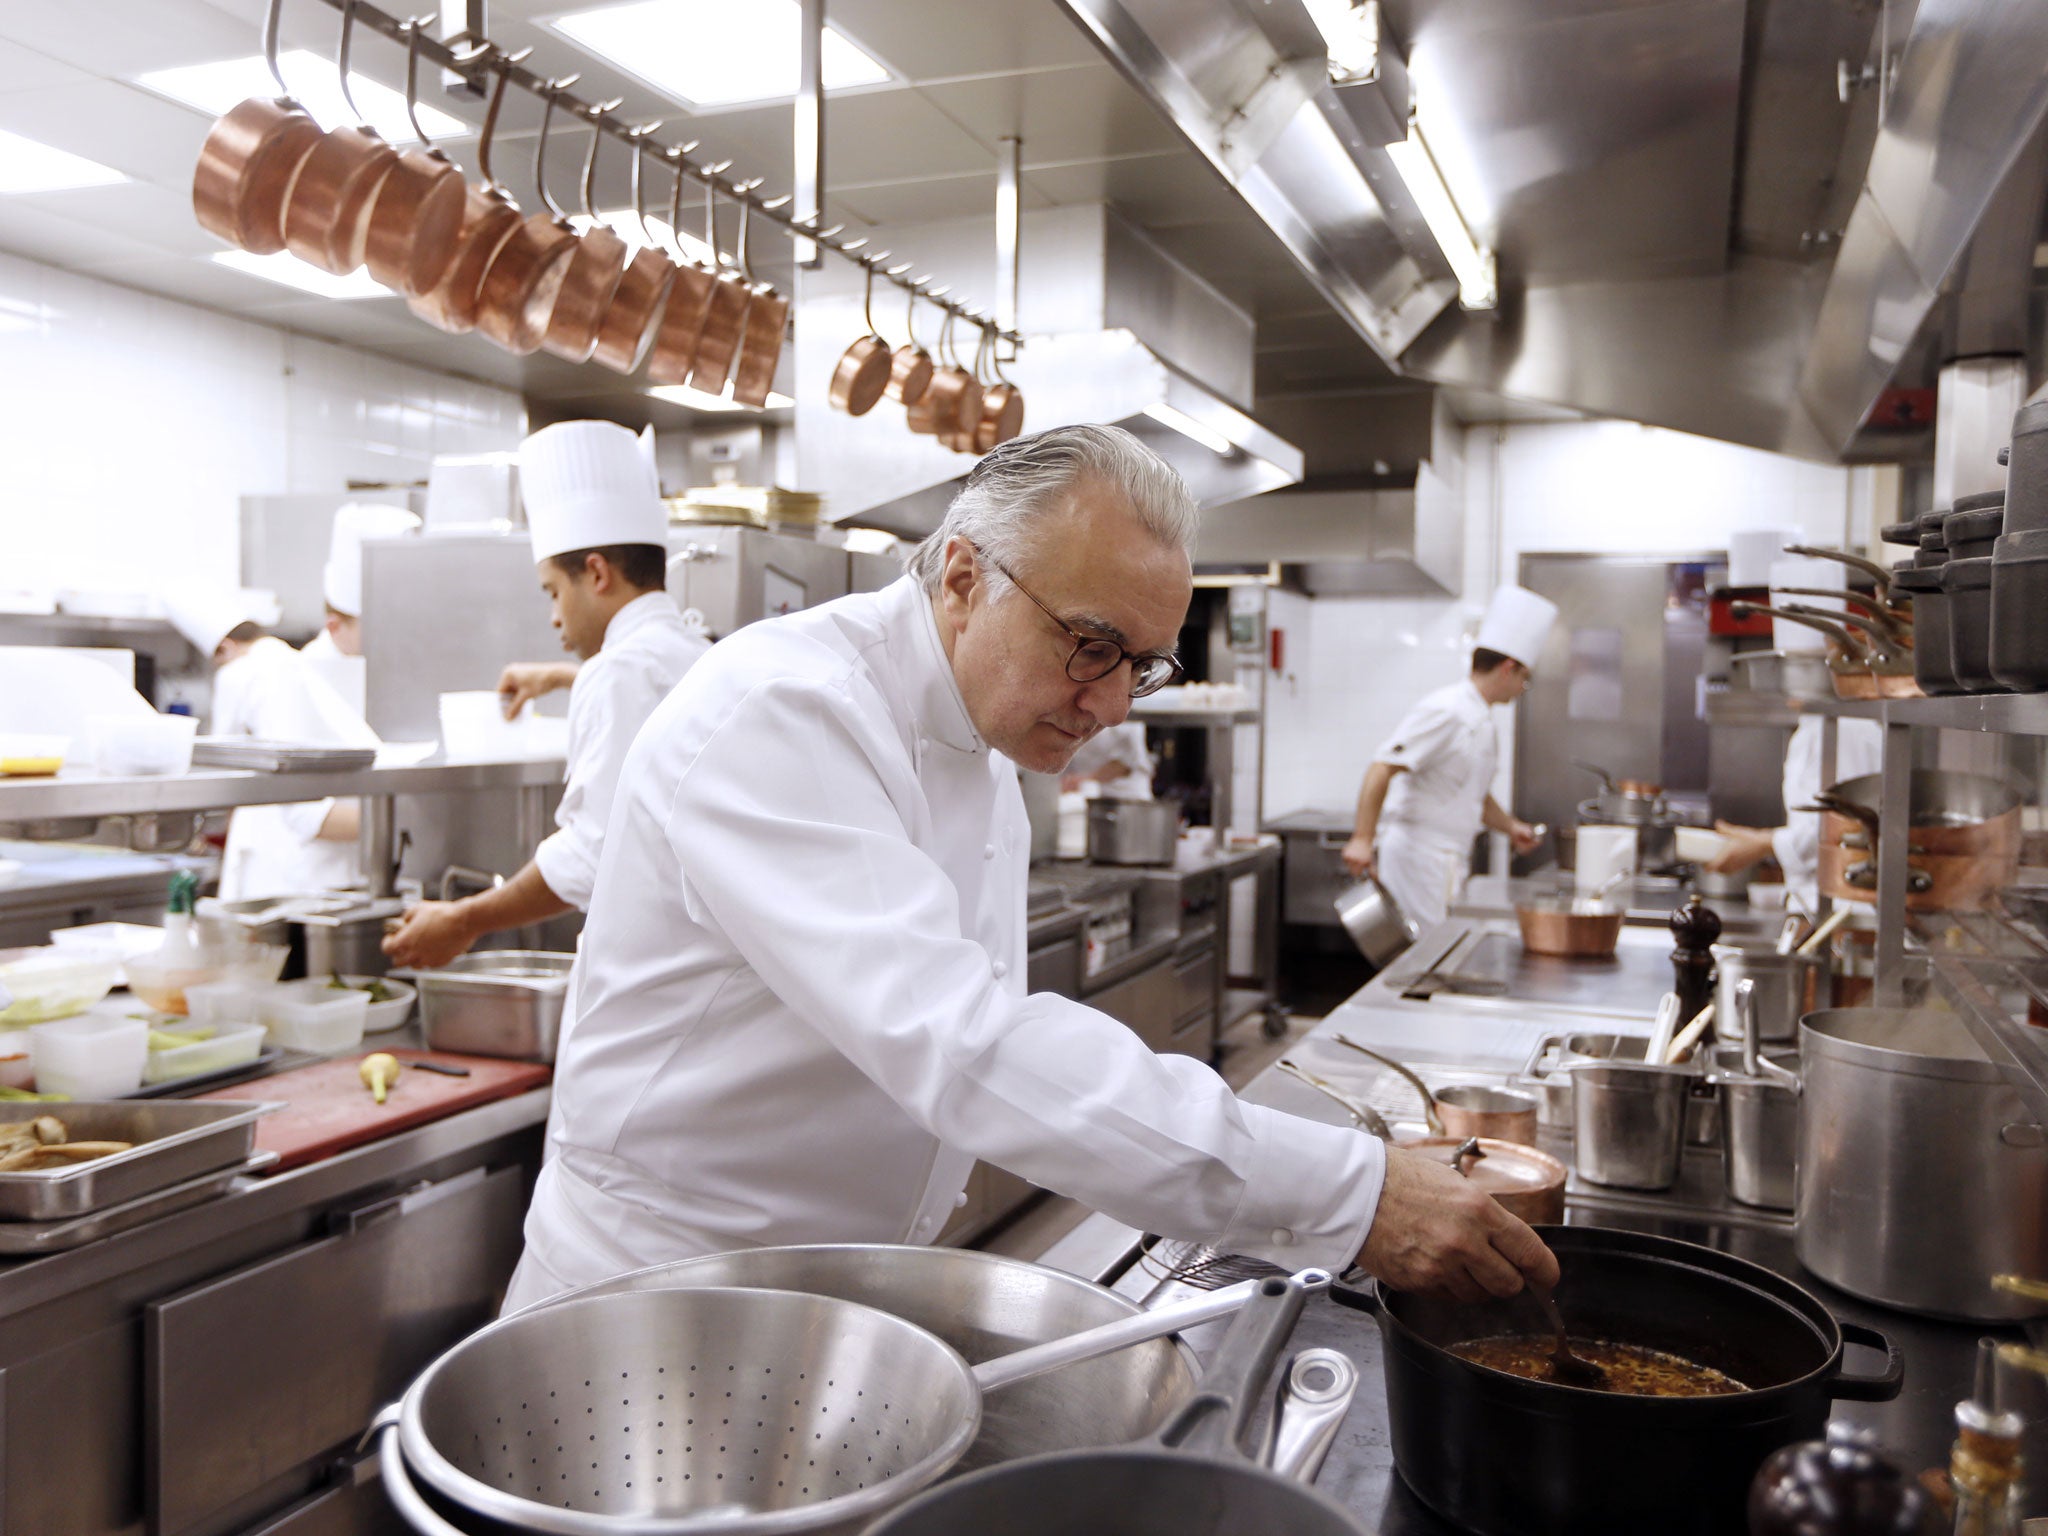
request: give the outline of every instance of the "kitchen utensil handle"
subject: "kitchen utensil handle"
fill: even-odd
[[[1902,1351],[1884,1332],[1859,1324],[1841,1321],[1838,1326],[1845,1342],[1853,1342],[1883,1351],[1886,1356],[1886,1367],[1880,1375],[1866,1376],[1850,1373],[1838,1367],[1829,1384],[1829,1393],[1836,1400],[1867,1402],[1887,1402],[1899,1397],[1904,1377],[1905,1364]]]
[[[1676,1059],[1691,1051],[1703,1037],[1708,1027],[1713,1022],[1716,1012],[1716,1005],[1710,1002],[1679,1033],[1672,1041],[1663,1063],[1651,1063],[1651,1065],[1674,1065],[1678,1063]]]
[[[1344,1307],[1378,1316],[1381,1310],[1372,1279],[1361,1270],[1352,1270],[1332,1284],[1328,1293],[1332,1301]],[[1351,1277],[1355,1274],[1362,1283],[1354,1284]]]
[[[1433,1092],[1419,1075],[1406,1065],[1367,1047],[1339,1032],[1333,1037],[1337,1043],[1357,1052],[1394,1071],[1416,1089],[1423,1102],[1426,1123],[1432,1135],[1441,1136],[1445,1131]]]
[[[1237,1284],[1125,1317],[976,1365],[972,1370],[979,1388],[984,1392],[1013,1384],[1138,1343],[1160,1338],[1192,1326],[1237,1312],[1260,1295],[1263,1286],[1273,1280],[1289,1278],[1303,1296],[1328,1286],[1332,1277],[1326,1271],[1310,1269],[1291,1277],[1272,1277]]]
[[[1332,1349],[1316,1348],[1297,1352],[1282,1374],[1262,1459],[1276,1474],[1307,1484],[1314,1483],[1358,1389],[1358,1371],[1351,1359]]]
[[[441,1517],[427,1503],[414,1486],[404,1465],[397,1424],[391,1424],[383,1429],[379,1459],[380,1471],[389,1499],[402,1518],[422,1536],[467,1536],[464,1532]]]
[[[1543,1082],[1550,1074],[1543,1069],[1544,1058],[1552,1048],[1562,1046],[1567,1037],[1559,1035],[1547,1035],[1537,1041],[1519,1075],[1528,1081]]]
[[[1294,1328],[1310,1290],[1300,1277],[1268,1277],[1256,1282],[1256,1294],[1247,1301],[1207,1366],[1195,1395],[1173,1415],[1152,1440],[1156,1445],[1200,1455],[1242,1455],[1242,1444],[1260,1391]],[[1330,1276],[1318,1271],[1326,1287]]]

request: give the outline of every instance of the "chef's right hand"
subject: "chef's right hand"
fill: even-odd
[[[501,674],[497,688],[502,712],[507,720],[513,720],[526,704],[551,692],[570,687],[575,678],[575,668],[557,663],[509,664]]]
[[[1354,879],[1361,879],[1375,873],[1375,858],[1371,839],[1353,837],[1341,851],[1342,863]]]
[[[447,965],[469,949],[479,935],[471,929],[462,902],[422,901],[411,907],[382,940],[381,948],[396,966],[430,969]]]
[[[1393,1289],[1438,1291],[1466,1303],[1516,1295],[1528,1284],[1544,1290],[1557,1284],[1560,1272],[1555,1257],[1534,1231],[1448,1165],[1420,1153],[1389,1147],[1383,1186],[1375,1218],[1357,1262]]]

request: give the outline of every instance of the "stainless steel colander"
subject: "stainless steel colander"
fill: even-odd
[[[516,1529],[559,1536],[757,1536],[853,1532],[944,1474],[964,1454],[980,1426],[982,1392],[1237,1310],[1253,1295],[1248,1284],[1135,1315],[971,1368],[938,1337],[886,1312],[834,1298],[776,1290],[707,1288],[604,1295],[525,1312],[475,1334],[436,1361],[409,1389],[385,1438],[382,1457],[400,1511],[419,1529],[442,1536],[449,1530],[411,1494],[408,1470],[454,1506]]]

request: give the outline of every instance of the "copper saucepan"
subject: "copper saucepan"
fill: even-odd
[[[595,350],[598,333],[624,274],[627,252],[626,242],[599,218],[594,206],[594,181],[598,150],[605,137],[604,118],[616,102],[592,108],[593,133],[583,168],[581,191],[587,225],[575,242],[540,346],[547,352],[573,362],[587,361]],[[537,151],[535,167],[536,185],[545,188],[542,154]],[[561,211],[543,192],[543,198],[560,217]],[[553,89],[543,118],[553,105]]]
[[[250,98],[217,120],[203,144],[195,171],[193,193],[195,217],[206,230],[255,254],[272,254],[285,248],[281,216],[301,164],[321,136],[320,127],[289,94],[277,62],[278,23],[281,0],[270,0],[263,28],[263,55],[280,92],[276,99]]]
[[[718,284],[714,266],[687,261],[678,242],[673,282],[648,358],[648,379],[658,385],[681,386],[688,382],[698,346]],[[683,183],[681,154],[677,153],[670,163],[674,178],[669,216],[671,230],[680,234],[680,201]],[[708,187],[706,197],[706,238],[716,262],[715,212]]]
[[[2020,796],[2004,781],[1987,776],[1940,770],[1913,770],[1909,780],[1908,907],[1915,910],[1977,910],[1989,904],[1996,892],[2016,879],[2023,836]],[[1823,811],[1819,867],[1820,889],[1831,898],[1867,902],[1875,896],[1881,775],[1865,775],[1838,783],[1816,797],[1817,804],[1803,809]]]
[[[981,411],[975,434],[975,452],[984,453],[1022,434],[1024,419],[1024,397],[1021,389],[1002,375],[998,354],[999,342],[991,335],[988,354],[990,370],[997,381],[984,390]]]
[[[1880,697],[1880,680],[1872,668],[1868,649],[1858,638],[1832,619],[1818,619],[1795,612],[1737,600],[1730,605],[1731,614],[1737,618],[1759,615],[1780,618],[1820,631],[1831,638],[1826,660],[1836,697],[1852,700],[1870,700]]]
[[[705,318],[692,360],[689,387],[713,396],[723,393],[745,329],[746,312],[753,292],[738,271],[720,270],[711,289]],[[716,242],[715,185],[706,181],[707,230],[710,235],[714,260],[723,262]],[[742,200],[741,217],[743,228],[747,217],[747,204]]]
[[[486,186],[466,188],[462,222],[448,266],[440,280],[426,292],[408,301],[410,310],[443,331],[459,334],[472,330],[478,321],[483,278],[502,247],[521,226],[521,214],[502,189],[489,179],[489,157],[505,89],[506,76],[501,70],[487,109],[479,144],[479,158],[485,168]]]
[[[647,224],[642,173],[644,152],[639,140],[660,126],[659,122],[642,125],[630,133],[635,142],[631,170],[632,199],[644,243],[631,257],[601,323],[593,350],[594,360],[618,373],[629,374],[640,366],[654,340],[677,272],[674,264],[661,252]]]
[[[1892,569],[1886,565],[1846,551],[1795,544],[1784,546],[1784,554],[1816,558],[1840,563],[1853,570],[1861,572],[1871,577],[1876,586],[1879,599],[1887,603],[1891,602]]]
[[[576,245],[575,231],[545,211],[524,217],[509,233],[484,269],[475,319],[476,329],[506,350],[522,356],[539,349]],[[518,206],[495,177],[487,155],[480,146],[480,164],[488,188],[512,208]],[[525,50],[497,61],[497,83],[493,95],[493,108],[502,97],[511,66],[525,56]]]
[[[1619,905],[1585,899],[1555,898],[1516,904],[1516,917],[1525,949],[1533,954],[1569,958],[1612,958],[1627,914]]]
[[[851,344],[835,367],[828,391],[829,403],[835,408],[856,416],[865,415],[882,398],[891,378],[892,355],[887,343],[877,332],[872,316],[874,258],[862,257],[865,279],[863,313],[866,332]]]
[[[369,210],[364,237],[364,258],[372,277],[410,299],[428,292],[441,280],[453,260],[463,224],[466,184],[460,169],[433,145],[417,121],[418,41],[423,22],[411,18],[403,25],[407,36],[406,111],[419,145],[401,153],[385,178]]]
[[[740,344],[733,370],[733,396],[736,402],[756,409],[766,405],[784,344],[790,302],[769,283],[758,282],[751,266],[748,205],[743,203],[740,230],[739,259],[741,272],[750,292]]]
[[[1445,1136],[1395,1142],[1402,1149],[1422,1154],[1451,1167],[1487,1193],[1509,1213],[1530,1224],[1554,1225],[1563,1222],[1568,1169],[1556,1158],[1533,1147],[1509,1141],[1476,1136]]]
[[[365,121],[354,103],[348,77],[356,0],[344,0],[337,64],[342,97],[359,122],[330,130],[314,145],[302,163],[284,205],[283,230],[287,248],[298,258],[337,275],[348,275],[364,264],[368,221],[372,204],[398,159],[397,152]]]
[[[973,423],[978,417],[981,397],[980,385],[969,371],[961,366],[952,345],[952,331],[956,312],[948,308],[939,341],[940,355],[947,360],[945,365],[937,369],[923,399],[919,402],[920,412],[929,411],[929,428],[919,428],[913,416],[913,430],[929,430],[950,446],[961,430],[961,422]]]
[[[924,395],[933,374],[933,359],[917,340],[915,329],[915,309],[923,279],[911,282],[906,317],[907,341],[893,350],[885,392],[888,397],[907,407],[913,405]]]

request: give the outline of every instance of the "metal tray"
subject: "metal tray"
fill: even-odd
[[[83,1216],[51,1221],[0,1221],[0,1257],[28,1257],[68,1250],[190,1208],[222,1194],[238,1177],[259,1175],[280,1159],[276,1152],[260,1152],[245,1160]]]
[[[126,1140],[137,1144],[130,1150],[63,1169],[0,1173],[0,1220],[43,1221],[80,1216],[141,1197],[218,1169],[246,1161],[252,1150],[257,1120],[283,1105],[274,1103],[198,1102],[169,1100],[59,1102],[0,1102],[0,1124],[53,1114],[64,1122],[73,1140]]]
[[[283,1047],[265,1045],[257,1056],[246,1061],[145,1085],[121,1098],[131,1100],[176,1097],[200,1090],[229,1085],[246,1079],[269,1075],[278,1069],[288,1053]],[[51,1111],[62,1118],[60,1110]]]

